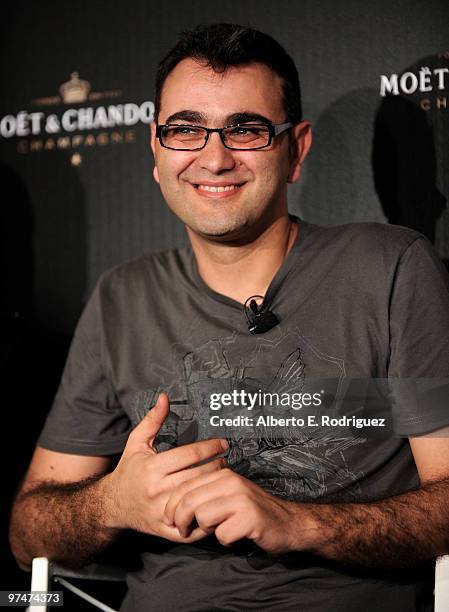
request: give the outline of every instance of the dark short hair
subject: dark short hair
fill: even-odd
[[[298,73],[294,62],[281,45],[272,37],[264,33],[241,25],[220,23],[206,26],[199,26],[192,30],[183,32],[175,46],[160,62],[156,76],[155,103],[155,119],[157,120],[160,109],[161,96],[164,83],[167,77],[177,64],[184,59],[191,58],[198,61],[211,68],[218,73],[225,72],[228,67],[237,66],[254,62],[263,63],[282,78],[283,100],[287,120],[295,124],[300,122],[302,118],[301,93]]]

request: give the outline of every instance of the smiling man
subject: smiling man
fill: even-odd
[[[156,161],[154,175],[170,208],[185,224],[202,277],[210,287],[243,303],[251,295],[265,293],[273,277],[295,240],[298,225],[289,218],[287,204],[287,183],[298,180],[302,163],[311,145],[310,123],[300,120],[299,109],[294,109],[293,123],[287,121],[282,78],[265,64],[254,62],[229,67],[224,71],[218,71],[191,58],[185,58],[176,65],[165,80],[158,115],[159,127],[152,125],[152,146]]]
[[[266,65],[258,63],[230,68],[220,74],[190,58],[180,62],[167,77],[164,87],[159,118],[158,138],[163,147],[156,150],[154,138],[153,144],[156,160],[154,175],[170,208],[186,224],[190,239],[195,234],[205,237],[221,238],[222,242],[254,240],[275,222],[287,216],[287,201],[286,186],[289,175],[293,181],[297,178],[298,165],[291,167],[289,157],[289,142],[309,127],[305,122],[294,126],[289,136],[290,123],[285,123],[285,110],[283,106],[281,78],[273,73]],[[220,138],[220,132],[208,133],[204,128],[218,128],[229,126]],[[203,126],[196,135],[182,127],[190,125]],[[282,133],[273,137],[270,131],[273,125],[282,125]],[[173,156],[172,149],[180,151]],[[181,99],[183,110],[179,111],[180,105]]]
[[[310,124],[302,119],[298,76],[293,61],[273,38],[242,26],[219,24],[185,33],[159,66],[156,88],[156,122],[152,125],[151,144],[155,160],[154,175],[171,210],[185,223],[190,245],[182,249],[144,256],[102,275],[76,331],[63,379],[12,512],[11,543],[19,564],[27,569],[33,556],[42,555],[67,563],[82,563],[93,558],[128,528],[147,535],[142,569],[128,575],[129,590],[121,611],[166,610],[266,610],[318,612],[385,611],[404,612],[432,610],[433,559],[449,551],[449,440],[441,433],[449,421],[444,383],[449,379],[449,297],[447,276],[424,238],[410,229],[373,224],[353,224],[329,228],[317,227],[288,214],[287,183],[297,181],[311,142]],[[316,426],[321,409],[311,427],[253,431],[228,430],[224,439],[205,426],[210,416],[211,398],[230,414],[245,397],[321,397],[324,388],[335,401],[342,399],[343,389],[353,380],[376,381],[376,409],[391,404],[388,380],[427,381],[423,402],[414,402],[408,386],[392,389],[395,435],[371,436],[358,429]],[[290,407],[279,403],[273,410],[276,418],[291,417]]]

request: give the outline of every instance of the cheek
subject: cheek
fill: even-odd
[[[165,151],[159,154],[157,158],[156,169],[160,182],[168,187],[174,187],[176,182],[193,162],[191,154],[180,152],[173,152]]]
[[[276,163],[269,156],[252,153],[246,158],[243,154],[239,160],[240,165],[257,183],[261,183],[265,185],[269,183],[274,173],[274,168],[273,164]]]
[[[277,147],[274,151],[267,151],[259,157],[248,160],[247,165],[256,177],[260,177],[261,182],[268,187],[269,185],[273,189],[274,184],[285,183],[289,174],[289,170],[290,166],[287,146],[282,149]]]
[[[280,163],[278,159],[273,159],[262,165],[258,170],[258,175],[261,179],[261,183],[264,189],[271,192],[277,191],[280,185],[284,185],[286,181],[286,177],[288,173],[288,168]]]

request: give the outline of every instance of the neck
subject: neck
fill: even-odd
[[[206,240],[187,229],[188,233],[197,262],[199,272],[203,280],[210,288],[243,304],[249,296],[258,294],[264,296],[273,278],[279,269],[295,241],[297,233],[297,224],[291,221],[288,214],[279,218],[252,241],[247,244],[232,245]]]

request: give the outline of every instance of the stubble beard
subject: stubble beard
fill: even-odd
[[[211,241],[222,242],[233,242],[243,238],[251,224],[250,220],[243,214],[233,218],[232,219],[230,214],[228,218],[218,219],[208,219],[202,218],[185,222],[188,228],[197,235]]]

